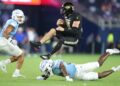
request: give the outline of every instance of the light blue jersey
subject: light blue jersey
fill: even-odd
[[[66,70],[69,75],[69,76],[73,78],[76,72],[76,68],[74,64],[64,62],[61,60],[57,60],[53,61],[52,69],[53,73],[54,74],[59,76],[63,76],[62,72],[60,68],[60,64],[62,61],[65,66]]]
[[[11,19],[7,20],[7,21],[3,27],[3,28],[0,33],[0,37],[3,37],[3,34],[5,30],[6,30],[9,25],[11,25],[15,28],[9,33],[9,37],[13,37],[16,33],[18,29],[19,24],[17,23],[18,22],[12,19]]]

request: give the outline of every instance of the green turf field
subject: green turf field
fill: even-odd
[[[0,69],[0,86],[120,86],[120,72],[117,72],[111,75],[106,78],[100,80],[94,81],[84,81],[76,80],[73,82],[67,82],[66,83],[65,78],[60,77],[56,76],[52,76],[52,77],[45,81],[40,81],[36,80],[36,76],[40,75],[39,66],[40,58],[36,57],[38,56],[31,57],[33,56],[26,58],[25,57],[25,61],[23,67],[21,71],[22,71],[22,75],[23,74],[27,77],[25,78],[12,78],[11,76],[15,68],[15,63],[13,64],[8,65],[7,67],[8,73],[3,73]],[[96,61],[99,56],[100,55],[91,55],[87,54],[89,55],[83,54],[78,55],[74,54],[76,55],[64,55],[58,58],[59,57],[55,57],[52,59],[63,59],[68,62],[79,63],[84,63],[94,61]],[[116,66],[120,64],[120,56],[118,55],[112,55],[114,56],[110,56],[104,64],[103,67],[102,67],[98,70],[96,71],[100,71],[98,72],[109,69],[113,66]],[[6,59],[6,57],[1,56],[0,59]]]

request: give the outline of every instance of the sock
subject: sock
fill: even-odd
[[[10,59],[6,59],[5,61],[4,59],[4,63],[5,65],[11,63],[11,60]]]
[[[14,73],[19,73],[21,71],[18,69],[16,69]]]
[[[54,48],[50,54],[51,55],[52,55],[60,49],[63,43],[64,42],[60,41],[58,43]]]

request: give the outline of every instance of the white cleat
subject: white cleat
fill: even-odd
[[[6,64],[5,66],[4,61],[0,61],[0,69],[5,73],[7,73]]]
[[[105,51],[111,55],[114,54],[119,54],[120,52],[120,50],[115,48],[111,49],[108,49]]]
[[[12,76],[12,77],[17,78],[17,77],[21,77],[25,78],[26,77],[22,75],[22,74],[14,72]]]
[[[116,72],[116,71],[120,71],[120,65],[116,67],[112,67],[112,70]]]

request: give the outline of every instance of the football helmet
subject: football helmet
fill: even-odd
[[[40,69],[44,74],[49,73],[51,74],[52,70],[52,66],[53,62],[52,60],[42,60],[42,62],[40,64]]]
[[[74,5],[70,2],[67,2],[63,4],[61,8],[61,14],[69,15],[69,14],[73,13],[74,9]]]
[[[19,24],[23,24],[25,20],[25,16],[22,10],[18,9],[16,9],[12,11],[12,17],[11,15],[12,19],[16,20]]]

